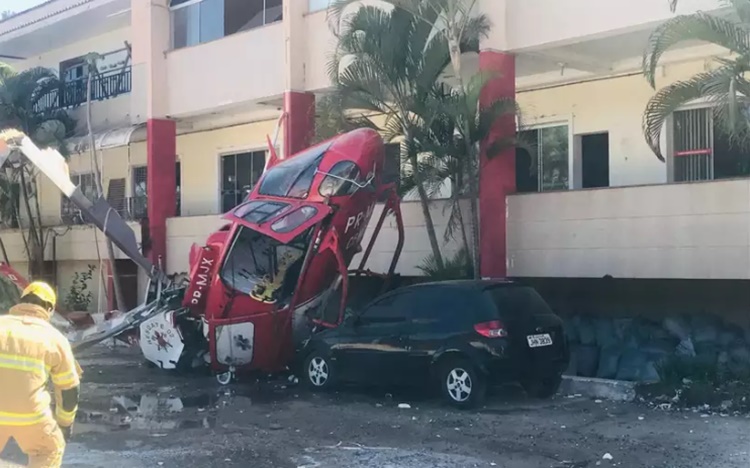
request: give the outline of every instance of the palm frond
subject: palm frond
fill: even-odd
[[[668,20],[655,29],[650,38],[643,59],[643,68],[646,78],[651,86],[655,87],[656,72],[661,57],[671,48],[680,43],[697,40],[712,43],[723,47],[734,53],[746,56],[750,54],[750,36],[747,30],[734,22],[705,13],[699,12],[693,15],[679,16]]]
[[[669,116],[682,106],[690,102],[703,97],[715,98],[729,91],[730,84],[734,77],[732,68],[726,66],[716,70],[699,74],[685,81],[679,81],[663,88],[654,95],[648,103],[643,118],[643,129],[648,145],[661,161],[665,160],[660,147],[660,143],[663,126]]]
[[[462,248],[452,256],[446,258],[442,269],[432,254],[423,260],[421,264],[416,267],[421,271],[423,275],[433,280],[440,281],[455,280],[472,278],[473,263],[469,254],[466,250]]]

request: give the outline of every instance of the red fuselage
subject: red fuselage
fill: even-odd
[[[244,203],[225,216],[231,223],[210,236],[204,248],[194,246],[191,252],[191,281],[184,304],[206,319],[213,368],[220,371],[229,367],[275,371],[286,366],[293,352],[292,313],[317,307],[316,302],[334,286],[339,275],[345,274],[354,256],[360,251],[363,238],[376,204],[385,160],[383,142],[378,133],[369,129],[360,129],[342,135],[297,154],[290,159],[278,162],[272,158],[265,172]]]

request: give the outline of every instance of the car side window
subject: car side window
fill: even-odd
[[[407,311],[401,306],[408,295],[403,293],[388,296],[372,304],[363,311],[359,318],[360,324],[390,323],[407,321]]]
[[[411,320],[415,325],[430,326],[436,326],[440,329],[452,329],[460,326],[471,312],[474,304],[472,295],[467,291],[457,290],[446,288],[431,288],[420,291],[420,296],[410,309],[411,313]]]

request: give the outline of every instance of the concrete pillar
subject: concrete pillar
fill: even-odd
[[[131,0],[132,53],[133,67],[138,70],[142,86],[145,90],[145,107],[144,111],[147,129],[147,182],[148,240],[143,244],[149,246],[148,251],[144,252],[155,263],[160,258],[166,266],[167,219],[176,215],[176,123],[168,118],[168,82],[166,52],[171,48],[171,22],[168,0]]]
[[[515,148],[509,148],[491,158],[487,158],[487,149],[494,140],[514,135],[516,131],[515,115],[509,115],[498,120],[493,127],[487,140],[481,146],[479,207],[480,215],[480,272],[483,277],[500,278],[507,276],[507,255],[506,232],[507,213],[506,196],[515,192]],[[511,54],[490,50],[480,51],[479,62],[480,70],[493,73],[493,77],[487,84],[480,97],[480,105],[488,105],[499,98],[515,98],[515,57]]]
[[[308,40],[305,16],[308,10],[308,2],[297,0],[283,0],[283,16],[285,63],[285,86],[283,110],[286,115],[283,134],[283,154],[285,158],[290,156],[308,147],[314,134],[315,120],[315,95],[306,91],[305,75],[306,61],[309,55],[306,45]]]

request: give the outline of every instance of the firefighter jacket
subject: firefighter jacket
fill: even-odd
[[[74,389],[80,385],[80,369],[74,358],[70,344],[63,335],[49,323],[50,313],[41,307],[30,304],[22,303],[11,308],[8,315],[0,315],[0,383],[2,383],[2,398],[0,398],[0,426],[28,426],[40,423],[53,416],[60,426],[67,427],[73,424],[78,406],[67,412],[63,407],[62,400],[62,391]],[[46,388],[48,380],[51,380],[55,396],[55,410],[53,415],[51,408],[51,397]]]

